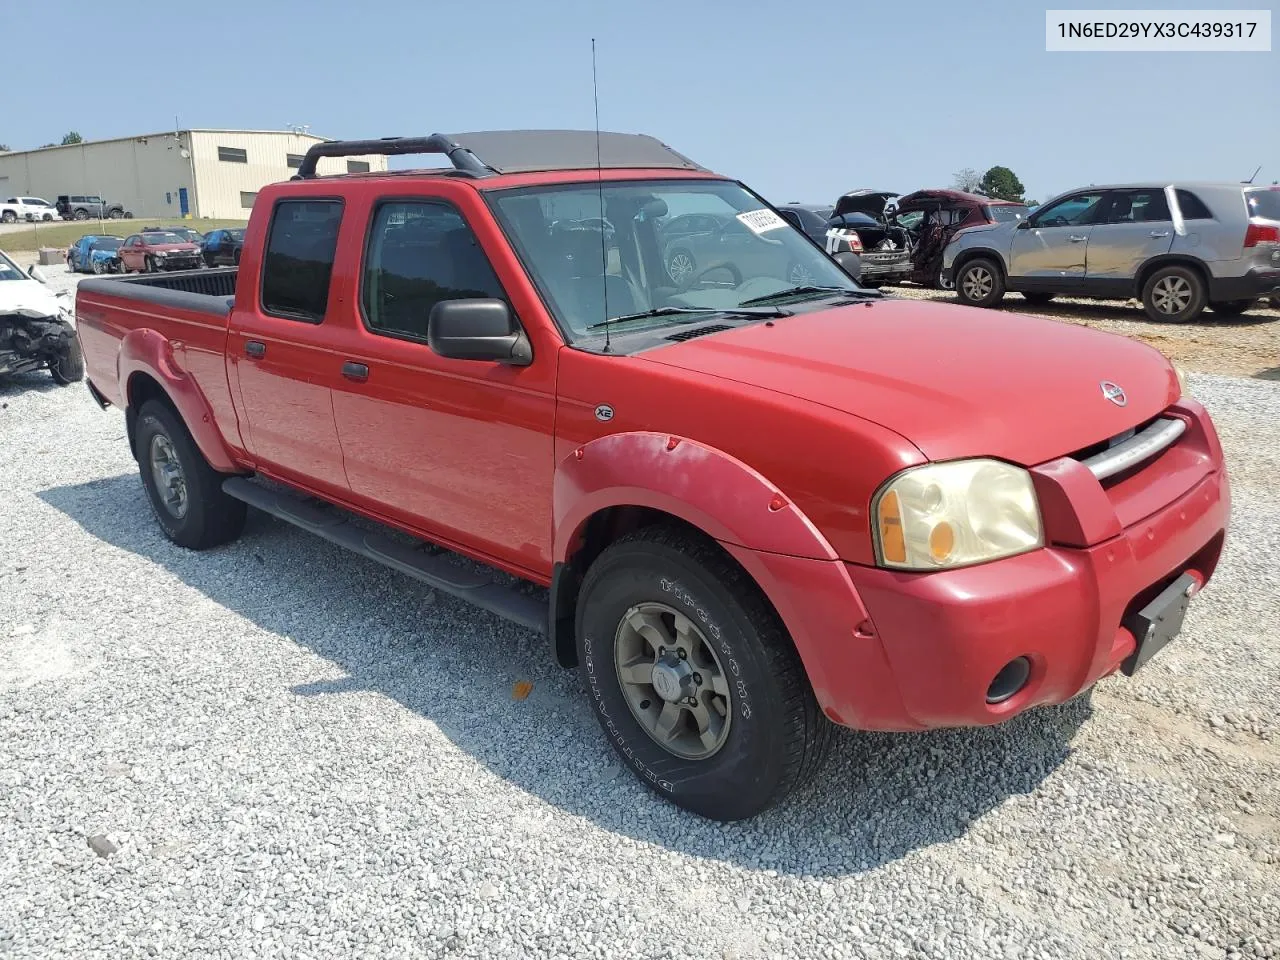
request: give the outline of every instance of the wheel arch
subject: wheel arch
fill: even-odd
[[[132,330],[122,341],[117,362],[125,405],[127,434],[131,450],[135,447],[136,418],[142,405],[149,400],[157,399],[167,404],[180,417],[207,462],[216,470],[228,473],[240,470],[218,430],[211,407],[195,382],[173,363],[172,344],[154,330]]]
[[[1135,298],[1141,300],[1147,283],[1153,273],[1160,268],[1168,266],[1183,266],[1194,270],[1200,278],[1205,287],[1205,292],[1207,297],[1212,274],[1203,260],[1187,254],[1165,253],[1151,258],[1142,265],[1135,276],[1135,286],[1133,292]]]
[[[958,277],[959,273],[968,263],[980,258],[992,260],[1000,271],[1006,282],[1008,278],[1008,269],[1001,255],[993,248],[982,247],[963,251],[957,255],[952,267],[953,286]]]
[[[763,568],[752,570],[748,561],[754,550],[833,561],[837,557],[831,545],[783,492],[756,471],[730,455],[687,439],[664,434],[636,432],[607,436],[578,447],[557,465],[553,488],[554,562],[551,588],[549,625],[557,661],[566,667],[576,664],[574,618],[579,587],[589,565],[615,540],[646,525],[664,524],[678,526],[719,545],[733,562],[741,566],[775,612],[779,610],[762,578]]]

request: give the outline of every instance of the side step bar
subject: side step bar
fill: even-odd
[[[549,604],[451,562],[443,556],[425,554],[382,534],[368,531],[350,522],[342,508],[318,509],[295,496],[259,485],[244,477],[230,477],[221,485],[226,494],[249,505],[425,583],[433,587],[543,635],[548,633]]]

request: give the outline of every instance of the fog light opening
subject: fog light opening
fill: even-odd
[[[1031,671],[1030,659],[1024,656],[1010,661],[999,671],[989,686],[985,701],[989,704],[999,704],[1011,698],[1025,686]]]

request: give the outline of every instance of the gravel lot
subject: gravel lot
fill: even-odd
[[[1195,375],[1191,387],[1215,412],[1234,475],[1234,527],[1218,577],[1192,607],[1184,635],[1132,680],[1112,679],[1065,707],[1037,711],[997,729],[908,736],[843,735],[816,786],[754,822],[724,827],[696,819],[658,801],[616,764],[588,711],[577,675],[557,670],[538,638],[258,514],[239,543],[199,556],[168,545],[151,520],[118,412],[99,412],[82,388],[56,388],[45,373],[0,382],[0,474],[6,487],[0,537],[0,957],[260,957],[941,957],[1280,957],[1280,651],[1274,641],[1280,598],[1280,510],[1271,491],[1280,465],[1280,386],[1257,380]],[[517,680],[534,684],[527,700],[511,696]]]

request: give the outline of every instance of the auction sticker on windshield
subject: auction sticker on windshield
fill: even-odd
[[[765,232],[787,226],[787,222],[771,210],[765,209],[759,209],[738,214],[736,218],[755,234],[761,234]]]

